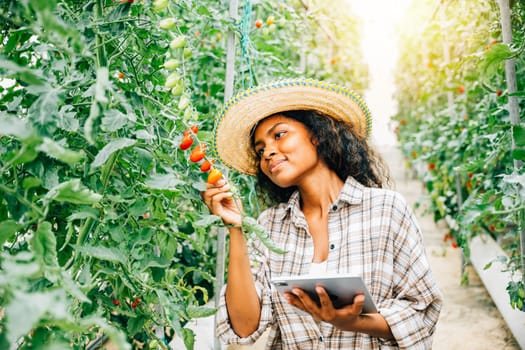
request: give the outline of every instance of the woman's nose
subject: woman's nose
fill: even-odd
[[[276,153],[274,148],[266,147],[263,154],[263,157],[267,159],[271,159],[275,154]]]

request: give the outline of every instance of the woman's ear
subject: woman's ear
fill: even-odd
[[[319,145],[319,141],[317,137],[316,136],[312,136],[311,139],[312,144],[317,147]]]

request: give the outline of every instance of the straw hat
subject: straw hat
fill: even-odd
[[[363,100],[355,92],[335,84],[309,79],[289,79],[270,82],[254,87],[241,92],[228,101],[218,118],[215,130],[215,149],[222,162],[229,167],[246,174],[254,175],[258,172],[255,151],[251,148],[250,133],[253,127],[261,120],[276,113],[294,110],[314,110],[337,119],[352,123],[357,133],[364,138],[369,137],[371,126],[371,118],[369,110]]]

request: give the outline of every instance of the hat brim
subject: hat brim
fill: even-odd
[[[238,94],[227,102],[217,122],[215,132],[215,149],[219,158],[225,165],[245,174],[254,175],[258,172],[255,152],[251,148],[250,133],[252,129],[260,120],[277,113],[295,110],[313,110],[353,125],[356,132],[360,137],[367,138],[370,133],[371,125],[370,113],[366,105],[359,95],[353,91],[335,84],[308,79],[291,79],[272,82],[249,89]]]

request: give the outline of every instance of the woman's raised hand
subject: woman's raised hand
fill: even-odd
[[[235,226],[241,226],[242,222],[242,215],[241,217],[242,206],[241,201],[233,196],[230,185],[226,180],[221,179],[213,184],[207,183],[205,191],[201,192],[201,196],[213,215],[221,217],[224,223]]]

